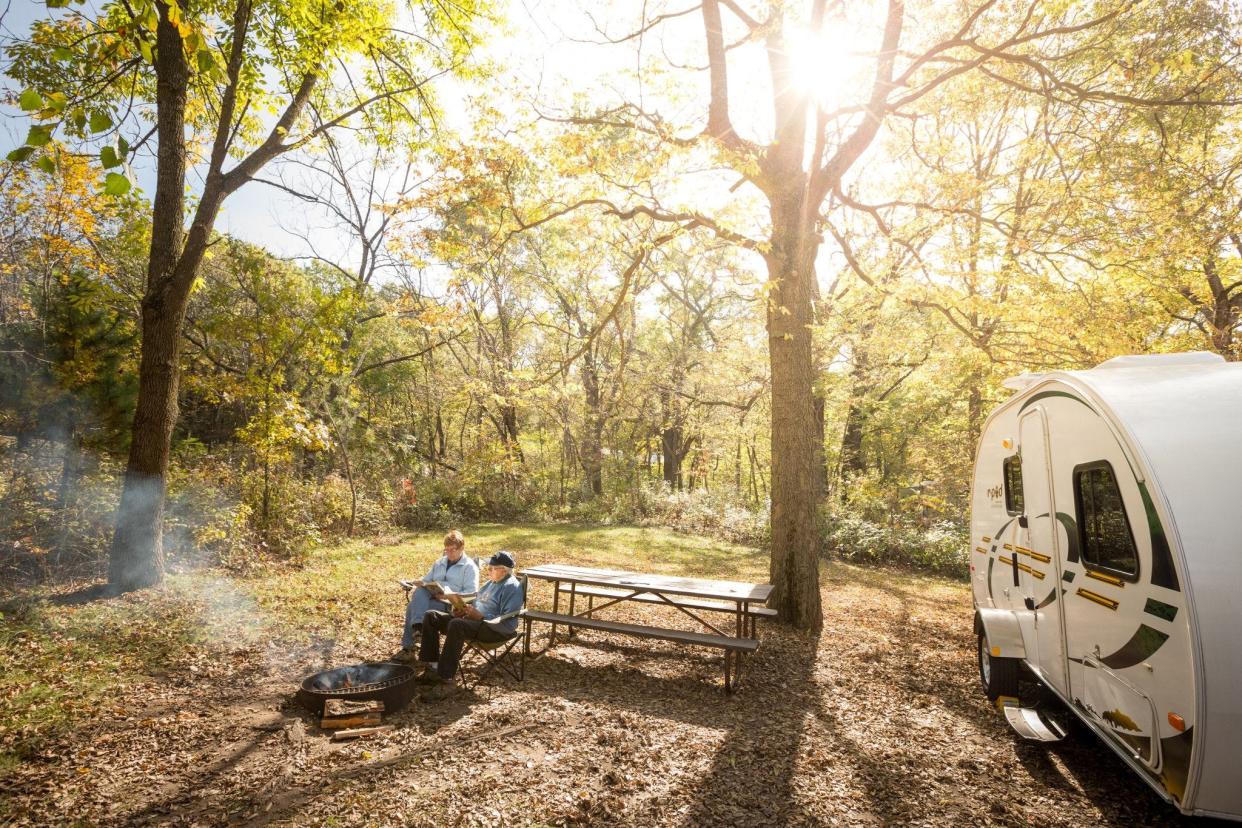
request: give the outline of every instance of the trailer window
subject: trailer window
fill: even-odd
[[[1106,570],[1136,579],[1138,572],[1138,556],[1119,487],[1111,465],[1105,460],[1076,467],[1074,471],[1074,491],[1079,520],[1080,544],[1084,563],[1090,567]]]
[[[1021,472],[1021,458],[1016,454],[1004,459],[1003,464],[1003,470],[1006,510],[1011,515],[1023,514],[1024,509],[1024,503]]]

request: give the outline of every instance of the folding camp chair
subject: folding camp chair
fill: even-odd
[[[462,686],[467,689],[472,689],[481,683],[494,671],[498,669],[518,681],[524,680],[524,663],[513,650],[523,636],[516,630],[510,638],[495,642],[485,642],[467,639],[458,668],[458,676]],[[518,610],[501,616],[493,620],[500,621],[519,616],[526,608],[528,580],[525,574],[517,575],[522,591],[522,607]],[[466,671],[468,667],[475,672],[474,682],[469,681]]]

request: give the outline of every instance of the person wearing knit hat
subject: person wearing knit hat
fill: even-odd
[[[444,698],[455,690],[454,679],[465,641],[495,642],[508,640],[517,634],[518,615],[523,603],[521,585],[513,573],[516,563],[512,553],[502,550],[491,556],[486,567],[488,580],[479,591],[473,605],[453,612],[428,611],[423,618],[419,663],[428,668],[416,681],[431,686],[430,699]],[[441,633],[445,640],[441,648]]]

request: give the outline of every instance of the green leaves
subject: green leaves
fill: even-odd
[[[92,132],[102,132],[110,128],[113,124],[111,116],[106,112],[102,110],[96,110],[91,112],[90,117],[90,128]]]
[[[123,137],[117,136],[117,144],[115,147],[111,145],[105,146],[101,149],[99,155],[101,164],[104,169],[110,169],[119,166],[124,162],[129,150],[129,144]]]
[[[21,146],[8,153],[6,157],[9,162],[16,163],[21,163],[30,157],[35,151],[35,147],[29,146]]]
[[[53,127],[49,126],[35,125],[31,127],[26,140],[27,145],[33,147],[39,147],[47,145],[51,140]]]
[[[113,196],[119,196],[127,194],[132,186],[130,180],[125,175],[118,173],[110,173],[106,176],[104,190],[105,194]]]
[[[35,89],[29,88],[22,92],[19,98],[19,105],[23,112],[31,112],[39,110],[43,108],[43,98]]]

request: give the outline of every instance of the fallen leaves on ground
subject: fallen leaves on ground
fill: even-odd
[[[738,693],[724,694],[718,653],[585,631],[529,663],[525,682],[505,681],[434,704],[417,702],[385,720],[397,728],[374,739],[334,744],[291,699],[297,679],[313,671],[392,652],[398,624],[391,601],[345,596],[355,613],[368,613],[351,638],[296,644],[277,638],[229,642],[226,635],[176,653],[160,674],[117,688],[89,718],[0,779],[0,820],[13,824],[244,825],[634,826],[905,825],[1169,825],[1180,818],[1087,732],[1050,748],[1021,742],[986,703],[976,685],[969,593],[964,585],[902,573],[829,566],[822,593],[826,625],[818,636],[767,623]],[[632,604],[614,608],[618,617],[667,625],[677,622],[664,608]]]

